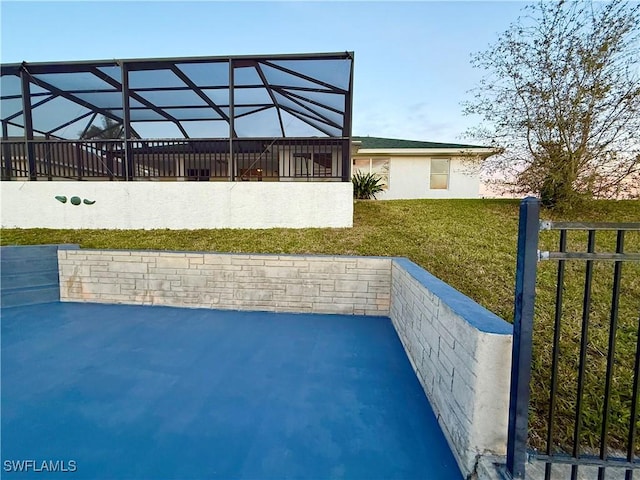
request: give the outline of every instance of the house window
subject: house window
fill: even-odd
[[[361,158],[353,160],[353,173],[359,172],[365,174],[377,174],[381,179],[384,185],[384,189],[388,189],[389,185],[389,175],[390,163],[388,158]]]
[[[187,173],[188,181],[210,181],[210,169],[187,169]]]
[[[293,155],[295,166],[295,177],[330,177],[332,173],[332,164],[333,158],[331,152],[315,152],[313,153],[297,153]]]
[[[449,177],[449,169],[450,163],[449,159],[431,159],[430,185],[430,189],[448,189]]]

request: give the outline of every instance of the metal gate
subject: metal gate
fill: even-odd
[[[639,392],[640,384],[640,297],[629,299],[621,282],[624,262],[640,262],[640,253],[625,253],[625,232],[640,232],[640,223],[584,223],[539,221],[540,204],[536,198],[529,197],[521,201],[518,240],[510,403],[506,471],[510,478],[525,479],[525,465],[529,460],[544,463],[544,479],[559,478],[556,468],[563,469],[562,478],[577,479],[582,469],[589,469],[598,480],[605,480],[607,472],[616,473],[615,478],[633,479],[634,470],[640,478],[640,460],[636,455]],[[544,416],[545,433],[537,436],[538,449],[530,448],[529,430],[530,384],[532,377],[534,318],[538,264],[542,261],[557,261],[555,302],[550,350],[550,374],[538,388],[548,388],[548,410]],[[594,372],[589,372],[588,355],[594,356],[590,335],[597,333],[590,317],[594,299],[592,295],[595,262],[614,262],[613,277],[607,279],[608,312],[605,325],[598,332],[609,331],[601,340],[605,348],[594,353],[601,357],[603,378],[596,376],[604,394],[596,415],[592,406],[585,406],[586,385],[587,375],[593,380]],[[609,449],[614,372],[619,369],[616,344],[620,329],[619,308],[621,293],[625,296],[625,306],[634,305],[632,316],[625,315],[625,339],[629,338],[631,324],[634,336],[634,358],[627,352],[625,360],[630,365],[628,371],[632,379],[624,388],[628,406],[623,413],[617,412],[616,425],[624,424],[625,446],[618,442],[616,449]],[[568,358],[560,340],[564,320],[563,297],[567,288],[565,274],[568,262],[584,262],[584,275],[581,279],[581,310],[573,339],[576,354]],[[554,442],[558,427],[558,404],[570,405],[573,416],[571,430],[564,425],[562,433],[570,437],[570,444],[560,448]],[[570,388],[575,398],[559,398],[558,390],[565,387],[559,380],[559,368],[568,362],[575,364],[575,388]],[[539,232],[544,230],[559,230],[558,251],[539,251]],[[596,249],[596,234],[605,235],[604,231],[615,232],[615,252]],[[567,248],[569,235],[586,235],[586,251],[571,251]],[[585,433],[594,437],[593,430],[597,430],[598,446],[582,444]],[[592,422],[585,427],[586,412]],[[634,275],[631,282],[640,281],[640,275]],[[624,423],[627,414],[629,421]]]

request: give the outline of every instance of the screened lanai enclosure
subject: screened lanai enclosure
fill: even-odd
[[[70,180],[327,181],[348,182],[350,178],[350,149],[353,73],[353,52],[297,55],[241,56],[7,64],[1,66],[2,180]]]

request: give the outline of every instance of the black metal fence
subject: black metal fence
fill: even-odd
[[[562,464],[570,468],[569,479],[577,479],[581,468],[597,469],[597,479],[602,480],[610,470],[623,471],[625,480],[632,480],[634,471],[640,468],[640,461],[636,455],[640,369],[640,298],[629,298],[625,306],[632,305],[633,316],[626,318],[623,332],[619,321],[619,308],[621,297],[625,289],[621,279],[624,262],[640,262],[640,253],[625,253],[625,234],[630,231],[640,232],[640,223],[584,223],[539,221],[539,200],[527,197],[521,204],[519,229],[514,320],[514,330],[507,458],[507,473],[513,478],[524,479],[526,462],[533,459],[545,463],[545,479],[560,478],[551,471],[554,465]],[[529,403],[534,333],[534,318],[538,261],[557,261],[555,301],[552,337],[549,378],[544,384],[549,386],[548,407],[544,420],[546,431],[543,436],[544,447],[534,451],[528,444]],[[565,277],[567,262],[584,261],[584,269],[580,307],[579,338],[575,338],[577,356],[561,345],[560,336],[567,319],[563,311],[565,293],[569,287]],[[594,324],[591,314],[595,262],[614,262],[612,279],[606,281],[610,300],[610,307],[605,326]],[[631,385],[614,385],[614,369],[620,368],[616,339],[623,333],[627,336],[634,335],[635,357],[627,359],[631,370]],[[606,358],[603,376],[595,379],[600,385],[595,389],[603,395],[596,400],[597,407],[585,403],[586,383],[589,355]],[[609,445],[613,410],[612,403],[614,388],[624,388],[628,398],[624,405],[616,405],[616,423],[625,425],[624,446],[612,452]],[[560,400],[574,410],[569,448],[559,448],[555,439],[559,435],[558,406]],[[539,251],[539,232],[544,230],[559,231],[558,251]],[[575,379],[574,398],[568,400],[566,386],[560,384],[559,369],[569,363]],[[596,250],[596,234],[604,231],[615,232],[615,252]],[[584,236],[586,231],[586,251],[568,251],[568,238],[571,231]],[[608,333],[608,338],[596,348],[591,337],[598,327]],[[598,446],[584,444],[586,428],[598,431]],[[589,426],[585,424],[587,408],[590,420]],[[558,394],[562,386],[563,394]]]
[[[2,180],[20,179],[43,180],[69,179],[86,180],[151,180],[155,179],[204,181],[215,180],[244,181],[294,180],[303,181],[350,181],[350,138],[307,138],[249,139],[231,139],[93,140],[67,140],[2,141]]]

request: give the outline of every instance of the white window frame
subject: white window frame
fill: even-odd
[[[429,190],[449,190],[450,188],[451,158],[435,158],[430,158],[430,162],[429,169],[430,167],[429,176]],[[433,173],[433,164],[434,160],[439,161],[447,161],[447,173]],[[446,187],[442,188],[433,188],[433,179],[435,175],[439,177],[446,176]]]
[[[357,158],[353,158],[352,164],[352,168],[370,174],[374,173],[380,175],[384,183],[383,190],[388,190],[390,185],[390,157],[385,157],[361,158],[363,157]],[[387,167],[387,171],[386,175],[382,175],[377,171],[373,169],[373,160],[381,160],[386,161]],[[368,172],[363,168],[359,167],[355,167],[355,161],[363,161],[368,159]]]

